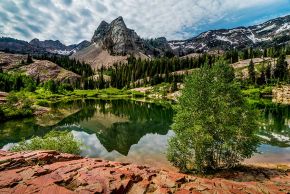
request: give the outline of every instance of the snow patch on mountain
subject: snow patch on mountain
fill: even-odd
[[[225,36],[220,36],[218,35],[217,34],[216,39],[221,41],[230,42],[232,44],[236,43],[230,40],[230,39]]]
[[[218,50],[229,50],[233,48],[261,47],[267,45],[272,46],[277,44],[276,39],[282,41],[278,43],[281,44],[287,43],[283,39],[288,40],[285,36],[290,36],[290,15],[288,16],[282,17],[267,21],[261,24],[247,27],[239,27],[231,29],[210,30],[202,33],[198,36],[182,41],[171,41],[172,44],[170,44],[171,48],[178,53],[182,53],[189,54],[193,52],[203,51]]]
[[[251,30],[249,30],[250,34],[251,35],[246,36],[255,44],[256,44],[257,40],[254,34]]]
[[[258,31],[257,32],[257,33],[261,33],[262,32],[271,30],[275,28],[276,28],[276,24],[271,24],[273,25],[267,26]]]
[[[62,55],[69,55],[77,51],[73,50],[49,50],[50,54],[51,53]]]
[[[203,38],[204,38],[208,36],[211,31],[209,31],[204,33],[203,33],[198,37]]]
[[[276,29],[276,34],[278,34],[284,31],[289,30],[290,30],[290,23],[287,23],[283,24],[277,31]]]

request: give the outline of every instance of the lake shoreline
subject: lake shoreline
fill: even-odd
[[[68,154],[63,154],[53,151],[39,151],[15,153],[0,151],[0,160],[1,164],[0,177],[0,192],[16,193],[33,192],[45,192],[71,193],[96,191],[110,193],[114,192],[125,193],[151,193],[155,192],[162,193],[166,193],[170,192],[175,193],[209,192],[213,193],[222,191],[224,193],[263,193],[267,192],[272,193],[286,193],[290,188],[290,169],[284,170],[246,167],[237,172],[233,173],[227,172],[222,172],[218,175],[202,177],[174,172],[141,165],[136,165],[129,163],[114,162],[98,159],[84,158]]]

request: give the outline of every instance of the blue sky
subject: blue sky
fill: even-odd
[[[17,0],[0,0],[0,36],[8,36],[29,41],[33,38],[59,40],[66,44],[76,43],[85,40],[90,40],[95,30],[101,21],[105,20],[109,22],[119,16],[123,16],[128,27],[134,29],[141,37],[150,38],[165,36],[168,40],[190,38],[204,31],[223,28],[231,28],[245,25],[247,26],[260,23],[273,18],[290,14],[290,0],[251,0],[247,1],[243,0],[117,0]]]

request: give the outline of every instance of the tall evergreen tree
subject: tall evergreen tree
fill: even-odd
[[[288,64],[286,60],[285,61],[286,57],[284,54],[281,54],[278,59],[277,62],[276,66],[274,70],[274,75],[275,79],[282,80],[283,80],[287,79],[288,73]]]
[[[266,81],[268,84],[271,80],[272,72],[271,63],[269,63],[266,68],[266,72],[265,75],[266,73],[265,77],[266,75]]]
[[[255,67],[252,59],[251,58],[248,68],[249,79],[252,84],[254,84],[256,79]]]
[[[28,54],[26,62],[28,64],[34,63],[33,62],[32,56]]]

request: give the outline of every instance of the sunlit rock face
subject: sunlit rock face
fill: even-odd
[[[92,38],[92,43],[95,43],[99,45],[104,49],[105,49],[112,55],[119,55],[136,54],[143,51],[144,49],[143,40],[138,36],[134,30],[127,28],[127,27],[122,17],[118,17],[118,18],[114,20],[109,24],[103,20],[95,32],[94,36]]]
[[[0,172],[0,193],[66,193],[70,194],[77,193],[126,193],[130,194],[149,193],[203,193],[204,190],[208,193],[267,193],[283,193],[289,191],[290,173],[286,171],[281,173],[275,169],[271,170],[251,169],[252,173],[246,172],[231,173],[231,176],[227,175],[227,179],[219,178],[207,179],[146,166],[120,162],[113,162],[97,159],[84,158],[68,154],[63,154],[53,151],[39,151],[15,153],[0,151],[0,161],[1,165]]]
[[[275,87],[272,92],[273,94],[273,101],[274,103],[278,103],[283,104],[290,105],[290,85],[282,85],[284,86]]]

